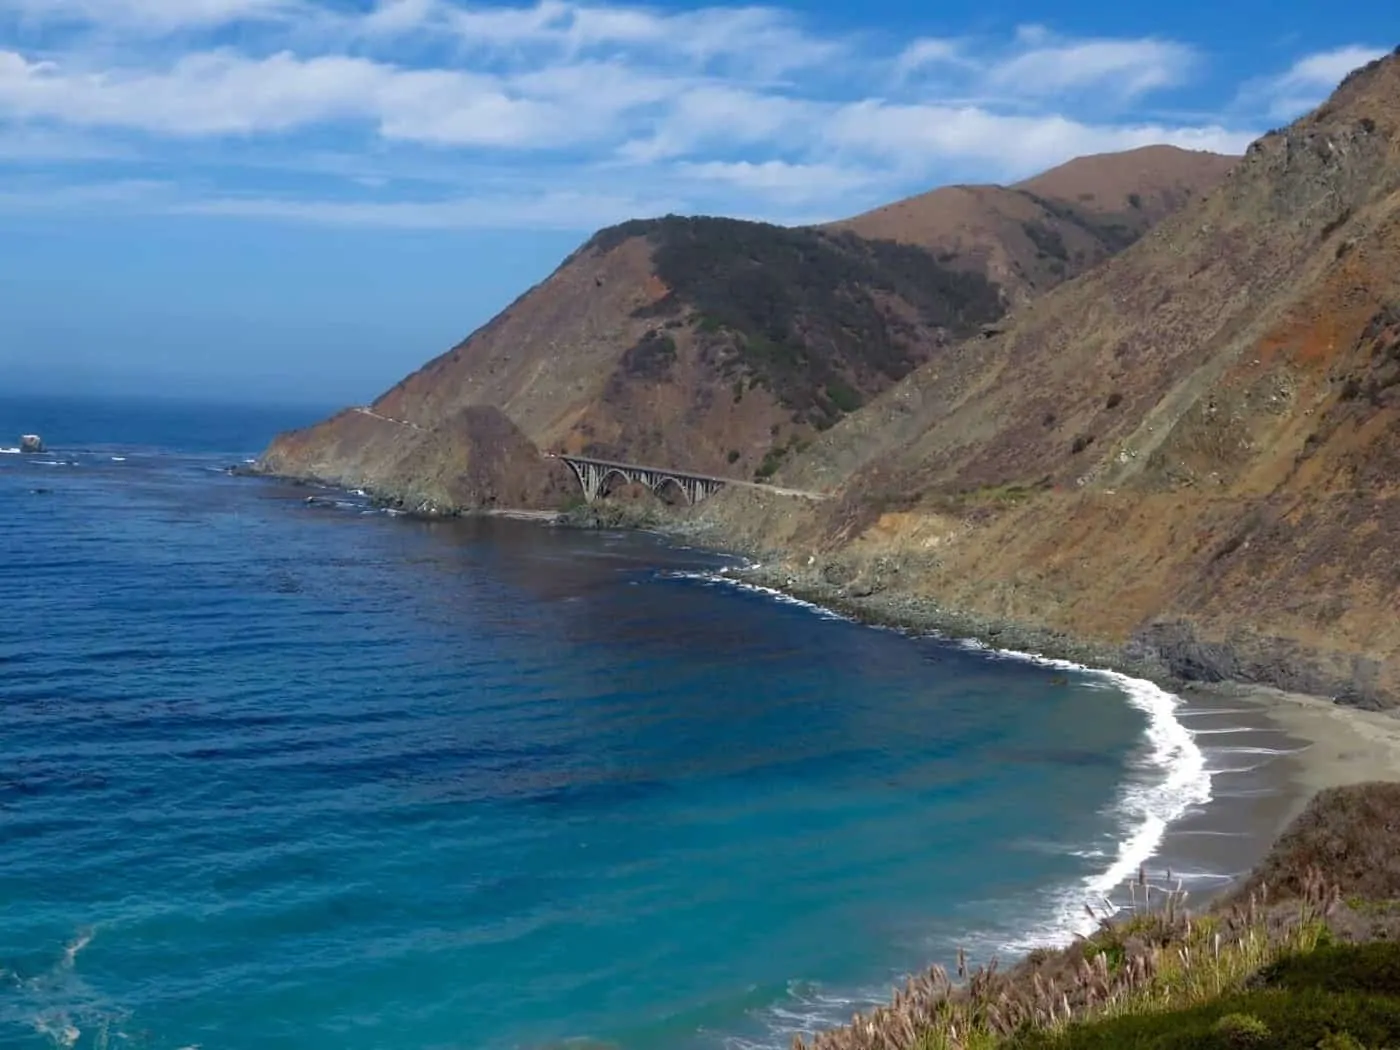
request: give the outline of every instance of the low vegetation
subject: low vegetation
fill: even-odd
[[[1261,867],[1230,896],[1200,915],[1187,910],[1181,885],[1155,884],[1140,872],[1127,910],[1089,909],[1099,928],[1065,949],[1037,951],[1003,974],[994,961],[970,970],[960,952],[953,977],[940,966],[909,980],[889,1005],[855,1017],[849,1027],[792,1042],[795,1050],[1378,1050],[1400,1047],[1400,913],[1400,843],[1371,820],[1400,817],[1400,784],[1373,784],[1322,792],[1282,838]],[[1363,885],[1382,895],[1362,898],[1349,891]],[[1312,862],[1340,861],[1329,868]]]
[[[865,397],[909,373],[941,343],[967,337],[1005,312],[1000,289],[980,274],[949,268],[923,248],[812,229],[797,229],[719,218],[670,217],[626,223],[599,233],[590,244],[604,251],[633,236],[649,237],[656,273],[670,293],[640,313],[659,318],[687,315],[715,364],[727,379],[767,388],[797,421],[822,429],[861,406]]]

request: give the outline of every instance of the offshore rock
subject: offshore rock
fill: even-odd
[[[36,454],[44,452],[45,448],[44,444],[40,436],[36,434],[26,434],[21,436],[20,443],[20,448],[23,453]]]

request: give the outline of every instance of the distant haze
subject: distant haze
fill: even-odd
[[[165,219],[158,230],[116,221],[87,230],[23,230],[24,251],[0,253],[0,370],[4,392],[148,394],[297,404],[364,403],[431,357],[446,350],[547,274],[582,238],[571,233],[425,232],[301,229],[294,238],[276,227]]]

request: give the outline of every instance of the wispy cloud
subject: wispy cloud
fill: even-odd
[[[1262,109],[1271,120],[1287,120],[1301,115],[1321,103],[1348,73],[1386,54],[1385,48],[1354,44],[1302,56],[1287,70],[1278,76],[1257,80],[1245,85],[1241,93],[1241,103],[1249,108]]]
[[[1236,124],[1219,117],[1149,117],[1141,105],[1191,83],[1206,61],[1191,44],[1159,37],[1075,38],[1033,25],[999,37],[963,35],[880,43],[878,36],[823,33],[792,11],[764,6],[670,9],[596,0],[541,0],[529,5],[494,5],[446,0],[379,0],[355,10],[329,0],[0,0],[0,164],[40,166],[47,177],[111,185],[146,173],[172,180],[176,190],[142,198],[151,208],[268,220],[415,226],[592,224],[609,218],[663,208],[768,215],[841,215],[948,178],[1013,179],[1078,155],[1160,142],[1236,153],[1253,137],[1260,108]],[[1340,67],[1375,53],[1359,46],[1305,58],[1271,82],[1269,103],[1327,89]]]
[[[1055,95],[1088,89],[1115,91],[1120,98],[1131,100],[1149,92],[1178,85],[1187,79],[1198,60],[1194,48],[1172,41],[1153,39],[1105,40],[1055,40],[1037,32],[1031,37],[1036,45],[997,64],[988,71],[987,83],[993,89],[1020,94]]]
[[[106,28],[120,28],[159,32],[191,27],[215,27],[239,21],[293,16],[300,7],[298,0],[0,0],[0,14],[8,13],[34,24],[82,24]]]

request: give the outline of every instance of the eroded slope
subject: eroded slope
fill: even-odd
[[[1353,75],[1320,111],[1258,142],[1220,189],[1096,271],[1029,305],[1001,335],[951,349],[826,436],[785,477],[795,485],[846,481],[843,499],[791,539],[805,554],[900,569],[882,583],[994,616],[1137,647],[1196,677],[1256,679],[1376,705],[1400,699],[1400,150],[1400,60],[1392,58]]]

